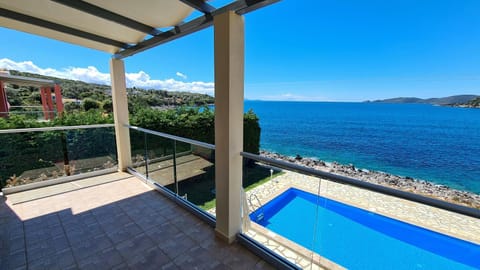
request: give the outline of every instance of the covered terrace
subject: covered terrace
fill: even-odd
[[[0,265],[2,269],[70,269],[99,267],[103,269],[157,269],[161,266],[166,268],[235,269],[271,268],[269,264],[236,243],[241,227],[241,197],[243,136],[244,62],[244,14],[272,4],[277,0],[234,1],[222,7],[216,7],[202,0],[126,1],[108,1],[92,0],[80,1],[60,0],[16,1],[0,0],[0,26],[66,42],[111,54],[110,66],[118,173],[96,178],[92,175],[83,181],[75,178],[73,182],[46,187],[35,186],[33,190],[8,195],[1,204],[2,230],[2,257]],[[153,185],[146,186],[143,182],[127,173],[132,164],[124,59],[136,54],[212,26],[214,27],[215,85],[215,179],[216,217],[211,224],[213,229],[162,195],[152,191],[159,188]],[[262,255],[275,265],[274,257]],[[275,267],[289,267],[281,263]],[[115,242],[116,236],[124,238]],[[92,230],[84,230],[92,225]],[[137,217],[129,216],[136,213]]]

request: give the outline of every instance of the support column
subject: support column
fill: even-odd
[[[0,117],[8,117],[9,108],[8,105],[7,97],[6,92],[4,88],[4,84],[1,80],[0,82]]]
[[[47,102],[46,89],[46,87],[41,87],[40,90],[42,106],[43,109],[44,119],[47,120],[49,119],[49,110]]]
[[[56,83],[54,87],[55,97],[55,102],[57,110],[57,114],[59,115],[63,114],[64,107],[63,102],[61,91],[61,89],[59,85],[57,84]]]
[[[123,125],[129,124],[128,102],[127,98],[125,74],[124,61],[112,58],[110,61],[110,68],[111,82],[113,107],[116,142],[117,151],[118,167],[119,171],[126,171],[127,167],[131,165],[131,153],[129,129]]]
[[[47,113],[49,121],[54,119],[54,114],[53,101],[51,91],[51,87],[45,87],[44,90],[45,90],[46,102],[48,109],[48,113]]]
[[[242,158],[239,153],[243,150],[243,129],[244,75],[244,18],[232,12],[227,12],[214,17],[215,95],[215,176],[216,198],[216,232],[217,236],[231,243],[241,228],[241,200],[242,178]]]

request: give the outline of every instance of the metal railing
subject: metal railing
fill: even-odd
[[[205,211],[207,211],[215,206],[215,178],[214,145],[182,137],[151,130],[135,126],[125,125],[130,131],[130,138],[132,158],[132,165],[129,170],[142,175],[145,180],[180,199]]]
[[[45,127],[37,128],[33,128],[11,129],[0,129],[0,134],[9,134],[18,133],[35,132],[56,131],[67,130],[84,129],[101,128],[114,127],[114,124],[96,124],[92,125],[88,125],[66,126]]]
[[[210,144],[194,140],[169,134],[151,130],[135,126],[127,125],[123,125],[127,128],[143,132],[149,134],[154,135],[168,139],[169,139],[186,143],[198,146],[212,150],[215,150],[215,145]]]

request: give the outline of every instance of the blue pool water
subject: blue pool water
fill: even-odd
[[[471,269],[480,269],[480,245],[478,245],[438,233],[341,203],[292,188],[291,188],[250,215],[252,220],[269,229],[311,250],[348,269],[448,269],[456,270]],[[257,217],[262,212],[264,216],[262,220],[256,221]],[[317,241],[312,241],[315,234]]]

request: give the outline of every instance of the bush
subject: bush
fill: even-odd
[[[112,100],[108,99],[107,99],[103,101],[101,105],[102,110],[106,113],[112,113],[113,111],[113,104]]]
[[[100,108],[100,103],[97,101],[93,99],[89,98],[84,98],[82,102],[82,105],[85,111],[88,111],[92,109],[96,109]]]
[[[161,111],[149,108],[144,108],[139,110],[131,117],[130,122],[132,125],[196,140],[207,143],[214,144],[215,140],[214,135],[214,111],[207,107],[196,108],[188,107],[179,107],[181,108]],[[254,112],[251,110],[244,114],[244,151],[257,154],[259,153],[260,139],[260,131],[259,120]]]
[[[79,111],[81,108],[80,104],[79,104],[75,102],[65,102],[64,105],[64,109],[66,112],[70,112]]]

